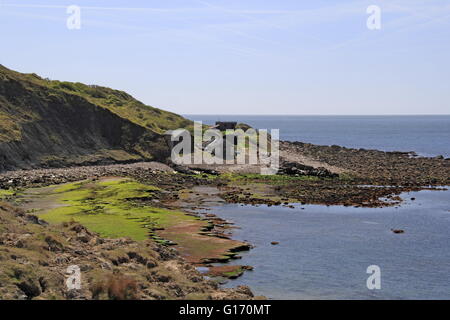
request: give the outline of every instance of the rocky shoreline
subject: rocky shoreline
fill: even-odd
[[[23,205],[23,190],[88,180],[88,186],[107,177],[127,177],[146,185],[157,186],[159,191],[155,191],[149,199],[139,199],[139,205],[172,210],[180,210],[208,224],[200,230],[184,228],[183,232],[190,232],[198,237],[210,237],[224,241],[232,241],[232,224],[216,216],[213,212],[200,214],[198,209],[205,209],[223,202],[257,205],[276,205],[289,206],[293,203],[354,206],[359,207],[399,206],[403,200],[398,196],[404,192],[441,188],[450,185],[450,160],[441,158],[423,158],[406,153],[344,148],[336,146],[318,146],[297,142],[280,142],[281,152],[281,167],[278,175],[264,176],[255,173],[256,166],[217,166],[187,167],[171,166],[157,162],[41,169],[13,171],[0,173],[0,198],[14,205]],[[182,246],[175,246],[177,261],[184,261],[181,270],[190,270],[196,266],[208,267],[206,274],[195,271],[179,271],[184,274],[193,274],[200,279],[204,276],[234,278],[253,268],[249,266],[228,266],[214,267],[210,264],[239,258],[238,251],[251,249],[251,244],[240,244],[226,254],[208,258],[196,255]],[[247,287],[224,292],[214,284],[198,280],[199,284],[210,294],[197,296],[203,298],[246,299],[253,297]],[[172,234],[170,230],[156,228],[152,232],[162,240],[172,237],[175,241],[168,241],[155,247],[154,239],[143,242],[132,242],[134,247],[146,246],[157,252],[174,252],[170,248],[171,242],[176,244],[176,232]],[[143,299],[162,298],[186,298],[190,295],[183,289],[176,289],[177,283],[175,279],[170,287],[174,290],[160,296],[139,291]],[[84,229],[83,234],[89,235],[89,241],[85,242],[76,233],[69,244],[87,246],[97,242],[90,239],[100,239],[92,231]],[[22,235],[9,233],[2,243],[8,252],[20,242]],[[81,293],[72,297],[61,291],[59,297],[74,298],[97,298],[90,292]],[[118,260],[124,261],[124,265],[133,261],[135,254],[131,253]],[[85,251],[103,251],[96,244]],[[16,298],[20,295],[17,291],[13,296],[3,293],[6,297]],[[4,211],[16,212],[14,208],[5,207]],[[94,263],[90,270],[103,267]],[[104,244],[111,240],[98,240]],[[40,298],[45,298],[41,288]],[[126,245],[130,245],[129,240],[124,240]],[[24,255],[24,261],[30,260]],[[105,295],[104,289],[99,289]]]

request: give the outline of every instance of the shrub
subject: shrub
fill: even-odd
[[[99,299],[104,292],[110,300],[133,300],[137,299],[137,284],[135,280],[131,278],[124,275],[118,274],[111,274],[105,281],[101,282],[94,283],[90,288],[91,293],[93,299]]]

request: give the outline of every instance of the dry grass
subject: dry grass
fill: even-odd
[[[106,298],[113,300],[134,300],[138,299],[137,292],[137,284],[135,280],[127,276],[120,274],[111,274],[103,281],[94,283],[90,288],[91,293],[93,299],[100,299],[106,295]]]

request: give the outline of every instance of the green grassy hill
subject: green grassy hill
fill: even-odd
[[[7,170],[21,168],[126,162],[145,160],[162,160],[167,157],[169,151],[162,134],[166,130],[192,126],[191,121],[172,113],[143,104],[125,92],[98,86],[44,79],[35,74],[23,74],[8,69],[0,65],[0,170]]]

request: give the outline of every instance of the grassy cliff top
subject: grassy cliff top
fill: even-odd
[[[34,73],[28,74],[16,72],[0,65],[0,88],[2,83],[13,82],[25,89],[35,92],[40,95],[45,92],[47,95],[58,96],[62,97],[66,94],[75,95],[85,99],[89,102],[103,108],[107,109],[125,119],[158,133],[162,133],[167,130],[187,127],[191,126],[191,121],[186,119],[179,115],[146,105],[135,99],[130,95],[125,92],[105,87],[80,83],[44,79]],[[2,91],[0,89],[0,130],[0,134],[17,136],[20,130],[14,122],[24,120],[19,116],[12,120],[11,116],[12,107],[6,107],[8,104],[2,95]],[[21,97],[13,97],[19,99]]]

